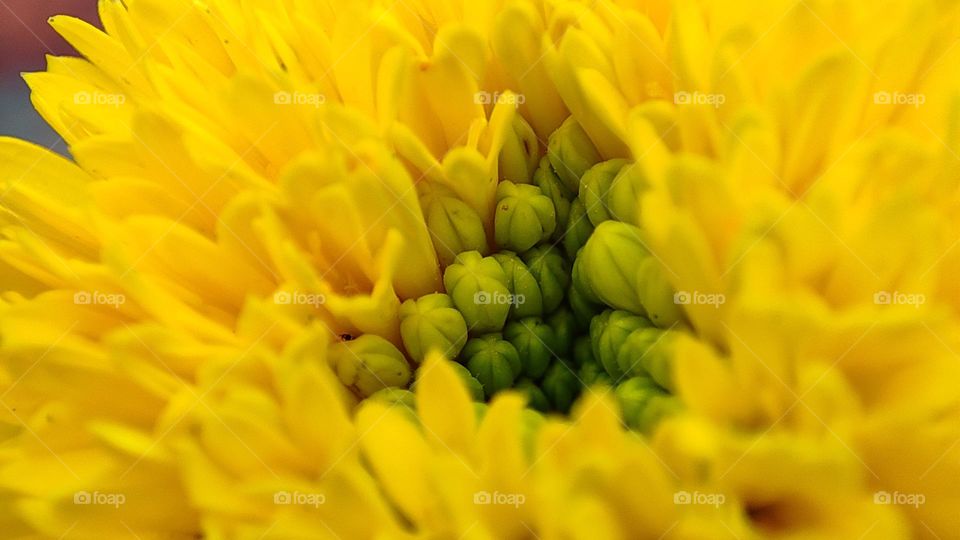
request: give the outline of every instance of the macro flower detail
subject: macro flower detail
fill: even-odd
[[[400,332],[406,353],[416,362],[420,364],[431,350],[436,350],[446,355],[457,355],[466,343],[468,332],[466,322],[460,312],[456,310],[450,297],[444,294],[436,293],[414,299],[410,299],[404,302],[400,309]]]
[[[318,2],[307,0],[100,0],[98,25],[59,15],[50,22],[80,56],[49,56],[46,71],[24,75],[34,107],[66,143],[63,155],[18,139],[0,137],[0,503],[0,536],[13,538],[396,539],[420,538],[667,539],[729,538],[960,538],[960,122],[960,3],[942,0],[737,2],[733,0]]]

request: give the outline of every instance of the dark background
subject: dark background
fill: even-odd
[[[20,76],[22,72],[43,71],[46,64],[45,55],[50,54],[60,55],[75,54],[66,42],[51,29],[47,22],[50,15],[67,14],[80,17],[91,22],[96,21],[96,0],[0,0],[0,136],[13,136],[29,140],[62,153],[66,151],[64,145],[59,138],[34,111],[29,99],[29,90]]]

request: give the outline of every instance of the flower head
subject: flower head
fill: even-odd
[[[47,72],[27,75],[35,107],[69,145],[69,160],[23,141],[0,138],[0,402],[4,407],[0,477],[3,530],[17,537],[404,538],[410,537],[583,538],[949,537],[958,531],[960,460],[960,248],[957,4],[938,0],[764,2],[678,0],[592,3],[568,0],[378,2],[101,0],[102,29],[65,16],[50,21],[83,58],[50,57]]]

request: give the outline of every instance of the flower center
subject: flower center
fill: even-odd
[[[445,269],[443,279],[446,291],[406,301],[401,309],[401,333],[408,356],[418,364],[431,349],[457,360],[458,370],[476,400],[482,401],[510,388],[527,394],[529,406],[539,411],[567,413],[583,391],[599,384],[613,389],[629,426],[644,431],[681,406],[673,394],[669,365],[672,345],[684,322],[675,296],[654,256],[646,249],[642,230],[637,225],[637,200],[646,183],[640,167],[626,160],[603,161],[580,126],[570,118],[549,139],[548,149],[530,175],[520,166],[507,171],[497,188],[494,226],[495,248],[486,250],[482,224],[469,222],[456,202],[447,202],[446,220],[429,220],[437,247],[446,246],[454,256]]]

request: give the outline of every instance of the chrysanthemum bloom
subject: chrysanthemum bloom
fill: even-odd
[[[0,139],[0,276],[0,400],[5,408],[0,463],[0,530],[9,538],[862,538],[960,538],[960,48],[956,2],[925,0],[873,3],[836,1],[384,2],[101,0],[103,32],[72,18],[51,21],[85,58],[50,58],[47,72],[27,76],[37,109],[69,144],[70,160],[21,141]],[[532,335],[564,345],[615,389],[587,388],[569,416],[534,414],[517,392],[500,392],[486,405],[470,401],[500,381],[556,403],[567,389],[563,372],[543,371]],[[566,301],[570,320],[543,322],[515,301],[499,308],[488,295],[527,292],[546,313]],[[521,319],[512,326],[471,346],[463,334]],[[482,355],[472,372],[442,358]],[[443,343],[443,350],[413,347],[414,339]],[[619,311],[591,317],[600,303]],[[417,370],[415,398],[404,392]]]

